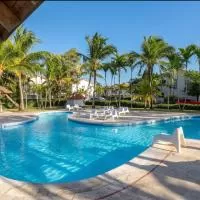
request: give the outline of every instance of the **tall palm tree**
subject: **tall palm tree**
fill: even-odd
[[[18,79],[18,83],[20,96],[20,101],[19,110],[24,110],[24,100],[22,82],[22,78],[25,76],[32,75],[41,70],[41,60],[45,58],[46,54],[46,52],[31,52],[31,50],[39,41],[35,34],[33,32],[29,31],[21,26],[16,31],[9,45],[12,50],[12,54],[16,56],[12,56],[12,63],[7,66],[7,70],[10,71],[15,74]]]
[[[129,53],[129,64],[131,73],[130,74],[130,88],[131,102],[131,107],[132,109],[133,103],[132,99],[133,93],[133,83],[132,85],[133,77],[133,70],[134,70],[136,66],[137,56],[135,53]]]
[[[130,63],[129,60],[129,54],[124,54],[120,55],[117,53],[116,52],[113,58],[112,57],[112,61],[111,63],[112,67],[116,69],[118,76],[118,105],[120,108],[121,104],[121,70],[126,70],[126,69]]]
[[[151,36],[147,38],[145,37],[141,47],[141,52],[140,54],[133,52],[131,53],[134,54],[137,58],[138,60],[136,64],[140,66],[140,68],[139,72],[141,72],[142,69],[145,68],[146,77],[147,77],[149,83],[150,91],[150,97],[152,97],[152,77],[155,65],[159,65],[160,61],[167,56],[170,52],[174,51],[173,47],[169,46],[164,40],[158,37],[154,36]],[[151,107],[152,109],[153,102],[151,99]]]
[[[194,47],[194,54],[197,58],[198,63],[199,67],[199,74],[200,72],[200,47],[196,45]]]
[[[177,83],[177,92],[178,102],[179,100],[179,89],[178,84],[179,80],[179,74],[180,70],[184,68],[183,61],[183,60],[179,54],[177,53],[172,53],[167,56],[167,60],[162,62],[160,65],[162,73],[163,73],[164,77],[167,77],[169,90],[168,99],[168,110],[169,108],[169,98],[171,95],[174,89],[175,79]]]
[[[188,66],[188,65],[192,56],[194,55],[195,51],[195,45],[190,45],[184,48],[179,48],[179,51],[184,63],[186,72],[187,74]],[[187,87],[188,83],[187,79],[185,79],[185,92],[187,95]],[[186,102],[186,96],[185,94],[185,98],[184,105]]]
[[[112,45],[108,45],[107,42],[108,39],[102,36],[98,33],[95,33],[92,37],[88,36],[86,36],[86,41],[88,45],[88,50],[89,52],[87,56],[87,60],[90,64],[89,67],[94,80],[93,81],[94,88],[92,106],[94,109],[95,105],[95,89],[96,85],[97,71],[101,69],[101,62],[116,51],[116,48]]]
[[[107,87],[107,72],[108,72],[110,67],[110,63],[103,63],[102,65],[102,69],[104,73],[104,75],[105,87]]]
[[[107,80],[107,74],[110,69],[111,66],[110,63],[103,63],[102,65],[102,69],[104,73],[104,79],[105,83],[104,88],[105,88],[104,93],[105,91],[105,96],[107,96],[107,85],[108,87]]]

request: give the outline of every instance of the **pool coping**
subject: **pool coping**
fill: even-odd
[[[36,116],[31,117],[31,119],[24,120],[15,122],[11,122],[5,123],[0,124],[0,128],[2,129],[10,127],[12,127],[25,124],[33,122],[39,119],[39,117],[41,114],[45,114],[60,113],[71,113],[73,112],[63,111],[43,111],[45,112],[31,113]]]
[[[72,115],[68,116],[68,120],[80,123],[95,125],[108,126],[129,126],[138,125],[151,124],[159,122],[165,122],[173,120],[180,120],[189,119],[197,117],[200,117],[200,115],[193,114],[189,114],[181,116],[175,116],[165,117],[161,119],[156,119],[146,120],[136,121],[130,120],[130,122],[125,122],[109,121],[105,122],[105,120],[95,120],[91,119],[79,118],[75,117],[72,113]]]
[[[78,118],[73,115],[73,112],[62,110],[57,110],[53,111],[45,111],[37,113],[33,113],[35,116],[30,119],[14,122],[4,123],[0,124],[0,128],[2,129],[12,127],[29,123],[33,122],[39,119],[39,116],[43,114],[62,113],[67,113],[72,114],[68,116],[68,120],[71,121],[80,123],[85,124],[93,125],[108,126],[126,126],[141,125],[157,123],[162,122],[166,122],[174,120],[182,120],[189,119],[193,118],[200,117],[200,114],[188,114],[180,116],[173,116],[165,117],[161,119],[156,119],[146,120],[136,121],[130,120],[130,122],[125,122],[109,121],[105,122],[105,120],[93,120],[82,118]]]

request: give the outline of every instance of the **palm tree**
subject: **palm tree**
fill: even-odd
[[[107,74],[110,69],[111,66],[110,63],[103,63],[102,65],[102,69],[104,73],[104,75],[105,87],[104,85],[105,91],[104,89],[105,94],[103,95],[107,96],[107,85],[108,87],[107,80]]]
[[[134,95],[133,99],[135,100],[139,99],[144,101],[145,108],[146,110],[148,104],[150,109],[151,107],[151,102],[154,101],[154,102],[156,101],[156,97],[160,95],[160,89],[159,91],[160,82],[160,78],[157,76],[153,74],[152,77],[152,87],[151,89],[148,80],[149,79],[141,79],[141,81],[139,81],[136,87],[137,94],[135,95]]]
[[[195,45],[190,45],[184,48],[179,48],[179,51],[184,63],[186,72],[187,74],[188,66],[188,65],[192,56],[194,55],[195,51]],[[187,87],[188,83],[187,79],[185,79],[185,92],[187,95]],[[184,105],[186,102],[186,95],[185,98]]]
[[[120,108],[121,104],[121,86],[120,88],[121,82],[121,70],[126,70],[127,66],[130,64],[129,61],[129,56],[130,55],[126,54],[119,55],[117,52],[113,58],[112,57],[112,61],[111,63],[112,67],[116,69],[118,76],[118,105]]]
[[[133,70],[134,70],[136,66],[137,56],[135,53],[129,53],[129,64],[131,73],[130,76],[130,88],[131,102],[131,109],[133,105],[132,97],[133,95],[133,83],[132,85],[133,77]]]
[[[26,76],[32,75],[41,70],[41,65],[40,61],[45,58],[47,52],[30,52],[33,46],[37,44],[39,41],[38,39],[33,32],[29,31],[21,26],[16,31],[9,45],[12,50],[12,54],[15,55],[12,59],[12,63],[11,63],[7,66],[7,70],[10,71],[15,74],[18,79],[18,83],[20,96],[20,101],[19,110],[24,110],[24,100],[22,82],[23,77]]]
[[[167,61],[168,62],[164,61],[160,64],[161,69],[165,78],[166,76],[168,80],[168,86],[170,90],[168,96],[168,110],[169,108],[169,98],[171,95],[174,88],[175,81],[176,79],[177,85],[177,92],[179,92],[178,85],[179,71],[184,68],[183,64],[183,60],[182,59],[178,53],[174,53],[167,56]],[[178,100],[179,102],[179,93],[177,93]]]
[[[194,54],[197,58],[198,63],[199,67],[199,74],[200,72],[200,47],[196,45],[193,47],[195,47],[194,50]]]
[[[145,37],[143,42],[142,44],[141,51],[143,51],[139,54],[132,52],[132,54],[136,56],[138,60],[136,64],[140,66],[140,68],[139,72],[141,72],[142,69],[145,68],[145,73],[149,83],[150,91],[150,97],[152,97],[152,77],[155,65],[159,65],[160,61],[168,55],[169,53],[174,51],[174,48],[170,46],[162,39],[158,37],[154,36],[151,36],[147,38]],[[151,99],[151,109],[152,107],[153,102]]]
[[[93,76],[94,82],[93,80],[94,88],[92,105],[93,109],[95,106],[95,89],[96,85],[97,71],[101,69],[101,62],[116,51],[116,48],[112,45],[108,45],[107,42],[108,39],[102,36],[98,33],[95,33],[92,37],[86,36],[86,41],[88,45],[88,50],[89,52],[87,58],[87,62],[89,62],[90,71]]]
[[[3,41],[5,42],[0,42],[0,78],[6,69],[7,71],[7,69],[9,65],[13,65],[13,57],[14,59],[17,55],[18,57],[18,52],[14,51],[14,48],[12,43],[11,40],[7,39],[9,40]]]
[[[102,64],[102,67],[101,67],[104,73],[104,75],[105,87],[107,87],[107,72],[108,72],[110,67],[110,63],[106,63]]]

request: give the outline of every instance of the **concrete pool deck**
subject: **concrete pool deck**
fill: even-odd
[[[177,119],[190,117],[194,116],[194,114],[190,114],[177,112],[166,112],[146,111],[130,111],[130,112],[124,115],[120,115],[120,117],[119,118],[114,120],[110,119],[103,120],[97,119],[91,119],[84,117],[80,117],[76,115],[76,113],[69,116],[68,119],[72,121],[84,123],[88,124],[103,125],[108,125],[119,126],[126,125],[124,126],[130,125],[134,125],[146,123],[151,123],[157,121],[161,121],[173,119]],[[84,111],[80,112],[83,113],[84,113]]]
[[[30,199],[39,200],[88,200],[102,199],[111,200],[130,200],[139,199],[144,200],[155,199],[166,200],[171,199],[175,200],[186,199],[199,199],[200,195],[200,140],[187,140],[187,147],[182,148],[182,153],[178,154],[174,151],[174,147],[168,144],[158,144],[148,149],[135,158],[120,166],[102,175],[97,176],[93,178],[72,183],[60,184],[32,184],[16,181],[2,177],[0,177],[0,200],[7,200]],[[16,113],[9,118],[10,114],[6,115],[6,121],[1,114],[0,123],[11,122],[16,122],[16,118],[18,117],[23,121],[31,117],[35,117],[35,115],[28,113],[18,116]]]

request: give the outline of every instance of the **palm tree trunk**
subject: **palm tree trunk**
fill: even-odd
[[[111,92],[110,96],[109,107],[111,105],[112,99],[112,95],[113,89],[112,85],[113,81],[113,73],[111,76]]]
[[[168,111],[169,109],[169,102],[170,92],[168,92],[167,102],[168,106]]]
[[[106,70],[104,74],[105,82],[105,87],[104,94],[105,96],[107,101],[107,72]]]
[[[49,88],[49,108],[52,108],[52,102],[51,99],[52,101],[51,92],[51,88]]]
[[[187,78],[185,78],[185,97],[184,101],[183,110],[184,110],[186,102],[187,94]],[[186,60],[186,71],[187,73],[188,62]]]
[[[179,106],[179,111],[181,109],[180,105],[180,101],[179,103],[180,100],[179,99],[179,87],[178,83],[179,79],[179,73],[177,71],[177,98]]]
[[[87,90],[89,90],[90,84],[91,83],[92,73],[89,74],[89,79],[88,83]]]
[[[200,72],[200,59],[198,59],[199,69],[199,74]],[[199,95],[198,97],[198,102],[199,100]],[[200,85],[199,86],[200,88]]]
[[[131,77],[130,86],[131,100],[131,109],[133,106],[132,97],[133,93],[132,95],[133,91],[132,92],[133,88],[132,85],[133,71],[133,67],[131,67]]]
[[[118,76],[119,86],[118,90],[119,88],[119,97],[118,95],[119,102],[118,103],[120,108],[121,106],[121,89],[120,85],[121,81],[120,68],[118,71]]]
[[[150,109],[153,109],[153,105],[152,92],[152,67],[150,66],[148,66],[148,74],[149,78],[148,76],[149,80],[150,92]]]
[[[47,106],[48,95],[48,92],[46,88],[45,93],[45,110]]]
[[[37,103],[37,107],[39,108],[39,96],[37,91],[37,95],[36,99]]]
[[[107,74],[106,70],[104,75],[105,79],[105,85],[107,88]]]
[[[93,95],[92,108],[95,108],[95,97],[96,83],[96,71],[94,71],[94,83],[93,81],[94,86]]]
[[[20,101],[19,110],[22,111],[24,110],[24,102],[23,91],[22,86],[21,73],[18,77],[18,81],[20,94]]]
[[[199,74],[200,72],[200,59],[198,59],[199,69]]]
[[[5,94],[6,98],[11,102],[17,107],[19,108],[19,104],[14,101],[8,94]]]

